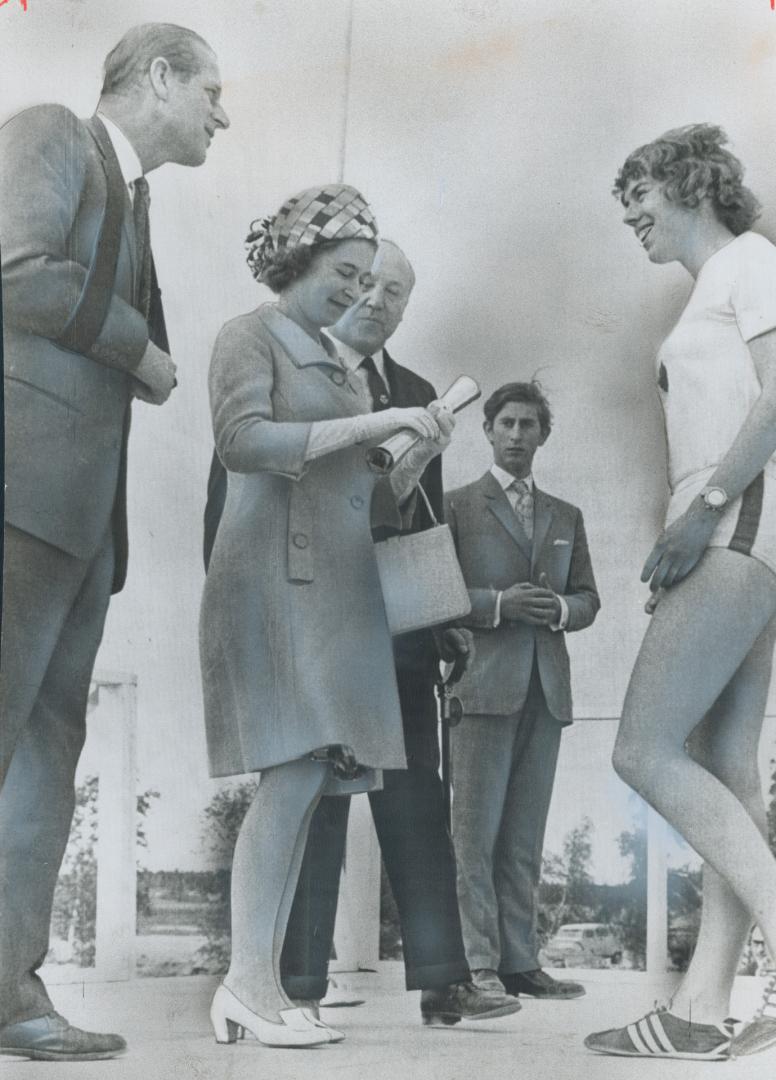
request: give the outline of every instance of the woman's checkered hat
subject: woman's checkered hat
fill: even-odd
[[[373,212],[363,196],[353,187],[340,184],[331,184],[321,187],[306,189],[285,201],[275,216],[253,222],[245,244],[248,249],[248,262],[255,277],[259,278],[264,269],[277,253],[303,245],[309,246],[326,241],[360,238],[377,241],[378,231]]]

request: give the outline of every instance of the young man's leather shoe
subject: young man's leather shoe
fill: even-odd
[[[478,989],[488,991],[495,991],[501,994],[505,994],[505,988],[497,972],[492,969],[483,968],[479,969],[472,969],[470,973],[470,980]]]
[[[423,1023],[432,1026],[457,1024],[461,1019],[474,1020],[492,1019],[513,1014],[521,1008],[519,1000],[500,989],[484,989],[476,985],[471,981],[464,981],[437,988],[423,990],[421,994],[421,1012]]]
[[[53,1011],[43,1016],[7,1025],[0,1029],[0,1054],[17,1055],[35,1060],[56,1061],[84,1061],[110,1059],[120,1054],[126,1049],[126,1042],[121,1036],[84,1031],[71,1025],[64,1017]]]
[[[585,995],[585,989],[581,984],[568,980],[556,980],[541,968],[518,973],[500,975],[501,980],[507,992],[516,996],[520,994],[534,997],[538,999],[571,999]]]

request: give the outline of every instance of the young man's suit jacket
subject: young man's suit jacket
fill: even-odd
[[[115,151],[94,120],[81,120],[63,106],[45,104],[17,115],[0,129],[0,231],[5,368],[6,477],[5,522],[83,560],[93,556],[112,520],[116,555],[115,592],[124,581],[127,554],[125,490],[125,463],[133,374],[150,340],[147,320],[136,308],[138,269],[132,210],[128,189],[122,182],[124,212],[113,294],[101,333],[86,356],[56,345],[74,311],[85,284],[107,200],[107,180],[101,159]],[[166,350],[163,323],[155,328],[154,340]]]
[[[527,693],[535,656],[548,709],[563,724],[573,720],[569,664],[564,632],[502,619],[495,628],[497,593],[521,581],[539,584],[542,573],[546,574],[551,588],[565,599],[568,606],[567,632],[583,629],[592,623],[600,606],[580,509],[534,488],[534,537],[530,542],[500,485],[490,471],[475,482],[452,492],[446,500],[446,517],[454,536],[458,555],[471,598],[472,612],[462,621],[475,635],[475,659],[456,689],[467,714],[513,714],[521,709]]]

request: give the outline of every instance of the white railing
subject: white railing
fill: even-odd
[[[49,982],[123,980],[135,975],[136,884],[136,677],[124,673],[102,672],[94,674],[89,702],[87,743],[78,776],[97,775],[99,779],[97,873],[96,960],[94,968],[83,969],[65,965],[48,965],[44,973]],[[345,867],[343,873],[335,934],[336,961],[332,963],[332,971],[352,971],[375,966],[379,959],[380,855],[367,797],[352,800]],[[663,819],[649,809],[647,819],[647,906],[646,969],[650,975],[663,975],[666,970],[668,919],[668,856],[671,832]],[[577,738],[584,739],[587,726],[603,720],[613,732],[618,718],[598,716],[581,719]]]

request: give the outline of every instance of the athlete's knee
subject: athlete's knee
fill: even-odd
[[[654,767],[653,760],[642,740],[635,736],[621,731],[617,737],[612,756],[612,765],[618,776],[635,791],[642,792],[648,786],[650,773]]]
[[[690,757],[731,791],[750,813],[764,811],[765,806],[763,798],[756,749],[745,746],[738,746],[729,739],[722,741],[711,739],[701,741],[691,736],[685,744],[685,751]]]

